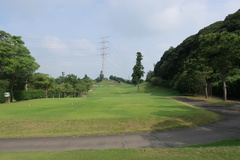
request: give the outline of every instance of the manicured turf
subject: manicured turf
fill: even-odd
[[[109,134],[126,133],[152,131],[200,125],[217,121],[222,118],[221,116],[204,110],[177,102],[168,97],[179,96],[179,94],[171,90],[150,86],[145,84],[141,86],[141,91],[137,93],[137,88],[131,85],[109,86],[99,86],[94,88],[94,91],[89,93],[88,98],[41,99],[0,105],[0,137],[4,138],[9,137],[35,137],[58,136],[74,136],[100,134]]]
[[[0,158],[6,160],[16,160],[14,159],[23,160],[29,160],[33,159],[40,160],[46,160],[44,159],[52,160],[59,159],[57,160],[73,159],[77,159],[90,160],[94,159],[103,160],[113,160],[111,159],[118,160],[151,160],[155,159],[174,160],[197,160],[201,159],[208,160],[213,160],[224,159],[235,160],[239,159],[240,155],[240,139],[231,140],[219,142],[198,146],[191,148],[190,147],[186,148],[162,149],[118,149],[96,150],[89,150],[67,151],[41,152],[18,152],[0,153]]]

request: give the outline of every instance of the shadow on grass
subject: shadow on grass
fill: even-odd
[[[161,122],[160,122],[152,126],[151,127],[152,130],[155,131],[166,130],[175,129],[187,127],[188,126],[181,123],[183,122],[176,120],[166,120]]]
[[[118,93],[120,92],[115,92],[111,94],[115,94],[120,95],[123,94],[131,94],[131,92],[124,92]]]
[[[152,85],[153,84],[145,84],[144,87],[144,91],[142,92],[147,93],[149,93],[154,96],[158,96],[169,97],[182,96],[181,94],[174,90],[166,88],[164,88]]]

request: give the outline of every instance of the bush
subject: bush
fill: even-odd
[[[4,103],[6,99],[4,96],[4,94],[9,86],[9,82],[6,80],[0,80],[0,103]]]
[[[30,90],[26,91],[15,91],[14,94],[14,99],[17,101],[27,100],[34,99],[45,98],[45,91],[43,90]]]
[[[166,88],[171,88],[171,82],[163,79],[160,77],[155,77],[151,78],[150,82],[154,85],[155,85]]]
[[[174,86],[175,89],[181,93],[191,94],[193,95],[199,93],[202,89],[204,85],[204,83],[203,79],[202,79],[200,74],[195,73],[191,73],[184,71],[179,77]]]
[[[0,103],[4,103],[6,99],[4,96],[5,90],[6,89],[0,89]]]

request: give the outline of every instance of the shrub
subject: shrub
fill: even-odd
[[[150,81],[153,85],[155,85],[166,88],[170,88],[171,86],[171,82],[163,79],[160,77],[152,77]]]
[[[200,74],[195,73],[191,73],[184,71],[179,77],[175,84],[174,88],[181,93],[191,94],[193,95],[199,93],[202,89],[204,85],[204,83],[203,79],[202,79]]]
[[[6,99],[4,96],[5,90],[6,89],[1,89],[0,87],[0,103],[4,103]]]
[[[34,99],[45,98],[45,91],[43,90],[30,90],[26,91],[15,91],[14,94],[14,99],[17,101],[27,100]]]
[[[0,80],[0,103],[4,103],[6,99],[4,96],[4,94],[9,86],[9,82],[6,80]]]

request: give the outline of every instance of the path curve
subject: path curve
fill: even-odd
[[[240,104],[235,105],[227,108],[225,107],[217,107],[200,100],[193,100],[185,98],[174,98],[175,100],[183,102],[215,112],[224,116],[225,119],[216,123],[203,126],[181,129],[148,133],[125,134],[117,135],[95,136],[65,137],[49,137],[27,138],[4,138],[0,139],[0,152],[21,151],[59,151],[68,150],[91,149],[97,149],[120,148],[170,148],[207,143],[223,140],[229,139],[240,138]]]

